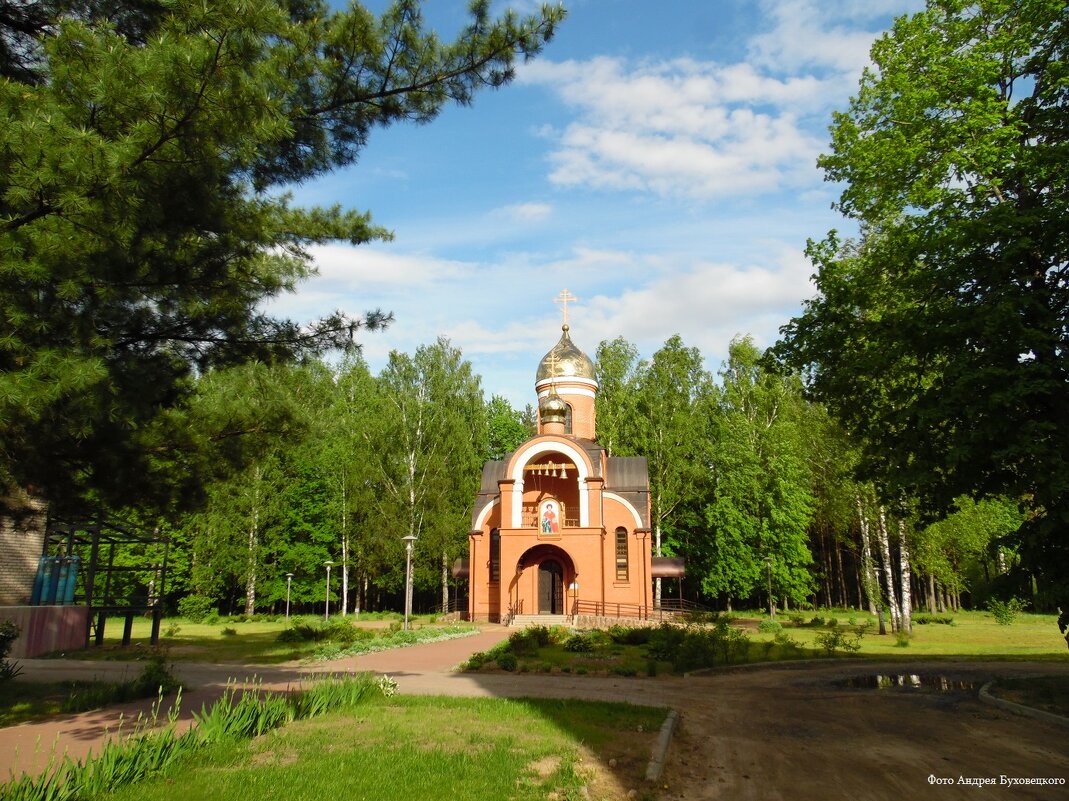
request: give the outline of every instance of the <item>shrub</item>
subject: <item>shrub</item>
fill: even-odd
[[[833,656],[837,651],[854,652],[860,650],[861,639],[864,635],[865,628],[858,628],[851,639],[843,629],[837,627],[826,631],[818,633],[815,639],[818,645],[822,647],[828,656]]]
[[[592,637],[577,632],[567,639],[563,645],[564,650],[573,653],[591,653],[594,649],[594,641]]]
[[[956,623],[953,617],[949,615],[918,614],[912,617],[912,623],[919,625],[937,624],[954,626]]]
[[[763,619],[758,626],[758,630],[763,633],[774,633],[782,630],[782,625],[778,622],[772,619]]]
[[[181,684],[173,672],[172,666],[167,665],[165,654],[159,650],[155,650],[150,656],[142,672],[133,683],[133,690],[136,698],[151,697],[155,695],[166,695],[180,688]]]
[[[912,637],[911,633],[900,629],[899,631],[895,632],[895,647],[904,648],[909,646]]]
[[[464,670],[479,670],[488,660],[488,655],[484,652],[475,652],[463,663],[462,668]]]
[[[23,670],[17,662],[8,661],[7,656],[21,632],[19,626],[12,621],[4,620],[0,622],[0,683],[8,681],[19,675]]]
[[[638,671],[635,667],[628,665],[617,665],[612,668],[612,674],[628,677],[632,677],[636,676]]]
[[[679,672],[735,662],[749,648],[749,639],[745,633],[728,625],[726,621],[722,620],[711,628],[687,629],[672,661],[674,669]]]
[[[495,661],[500,669],[511,672],[516,671],[518,664],[518,660],[516,654],[509,652],[505,652],[498,656]]]
[[[237,636],[237,630],[232,627],[224,627],[221,631],[221,636]]]
[[[647,653],[650,658],[660,661],[674,661],[686,632],[685,629],[666,623],[664,623],[651,631],[647,643]]]
[[[776,633],[773,639],[773,643],[788,650],[798,649],[800,645],[799,641],[798,641],[793,638],[785,631],[781,631]]]
[[[184,597],[178,601],[177,608],[178,615],[193,623],[203,623],[210,613],[214,611],[214,602],[211,598],[197,594],[193,594]]]
[[[643,645],[648,644],[652,630],[651,627],[646,626],[636,627],[630,627],[618,625],[609,626],[607,633],[610,639],[615,643],[625,645]]]
[[[813,627],[824,627],[826,623],[825,617],[820,616],[814,616],[807,625]]]
[[[995,599],[990,600],[987,605],[989,610],[992,614],[999,625],[1009,625],[1013,623],[1019,613],[1023,611],[1026,607],[1026,602],[1016,597],[1012,597],[1006,602]]]
[[[539,648],[549,644],[549,629],[543,626],[534,626],[513,633],[509,636],[508,641],[510,650],[517,655],[532,656],[536,655]]]

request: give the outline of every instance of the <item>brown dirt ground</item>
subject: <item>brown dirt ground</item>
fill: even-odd
[[[972,681],[976,686],[996,676],[1069,675],[1069,661],[1052,663],[960,661],[881,664],[858,660],[753,667],[688,677],[630,678],[527,674],[456,674],[450,669],[476,650],[486,650],[509,632],[494,627],[475,637],[368,655],[316,667],[317,672],[369,670],[391,674],[405,693],[511,697],[575,697],[667,706],[679,710],[682,722],[671,745],[663,779],[655,789],[636,781],[633,758],[609,765],[605,754],[590,754],[591,798],[615,800],[627,798],[699,801],[871,799],[1002,799],[1046,801],[1069,797],[1067,787],[999,785],[1000,777],[1064,779],[1069,784],[1069,728],[1016,715],[979,702],[976,689],[941,693],[931,691],[851,689],[835,683],[845,678],[878,673],[937,674]],[[129,718],[131,707],[0,729],[0,778],[12,770],[33,769],[49,744],[80,757],[95,747],[122,710]],[[218,693],[235,666],[182,665],[179,672],[197,687],[186,710]],[[25,681],[101,674],[101,664],[28,660]],[[292,686],[308,669],[292,665],[243,670],[260,675],[267,686]],[[959,783],[963,779],[995,780],[993,786],[978,787]],[[929,777],[954,782],[933,785]]]

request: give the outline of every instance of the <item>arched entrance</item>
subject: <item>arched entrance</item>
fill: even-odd
[[[538,564],[538,614],[564,614],[564,571],[560,562],[555,559],[547,559]]]
[[[543,543],[526,550],[518,561],[515,577],[511,588],[513,608],[524,614],[568,615],[566,587],[577,578],[576,566],[567,551],[556,545]]]

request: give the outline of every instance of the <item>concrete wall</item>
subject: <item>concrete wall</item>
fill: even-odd
[[[39,559],[44,549],[47,507],[41,499],[0,497],[0,509],[11,509],[0,514],[0,606],[20,605],[29,604]]]

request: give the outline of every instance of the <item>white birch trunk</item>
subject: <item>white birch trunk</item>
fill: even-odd
[[[884,507],[880,504],[878,520],[877,537],[882,559],[888,604],[891,616],[892,631],[899,632],[900,624],[900,613],[894,579],[888,536],[886,526],[886,519]]]
[[[255,609],[256,587],[257,578],[256,549],[258,545],[258,523],[260,476],[260,467],[258,466],[254,469],[253,478],[253,493],[251,515],[248,540],[248,554],[245,607],[245,616],[253,616]]]
[[[876,575],[872,553],[869,523],[859,492],[855,496],[859,517],[859,522],[862,545],[862,582],[868,605],[869,612],[875,616],[878,612],[876,604],[879,584]]]
[[[911,586],[911,571],[909,561],[909,549],[904,521],[900,520],[898,528],[899,538],[900,594],[901,605],[900,630],[908,633],[912,631],[911,609],[912,605]]]
[[[443,614],[449,613],[449,587],[448,580],[449,576],[448,563],[448,557],[447,553],[443,551],[442,555],[441,566],[442,594],[442,604]]]
[[[348,612],[349,578],[349,541],[347,523],[347,500],[344,476],[342,476],[341,485],[342,506],[341,511],[341,559],[342,563],[341,578],[341,615],[346,616]]]

